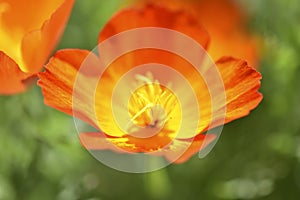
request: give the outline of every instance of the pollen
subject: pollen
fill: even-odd
[[[133,91],[128,103],[128,107],[130,119],[131,119],[127,126],[127,130],[129,134],[133,134],[137,137],[150,137],[157,134],[170,134],[172,135],[176,133],[181,119],[181,109],[180,104],[175,94],[171,90],[154,79],[151,73],[147,73],[145,76],[138,74],[136,77],[137,82],[143,85]]]

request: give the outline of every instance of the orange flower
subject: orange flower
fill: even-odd
[[[36,73],[40,70],[57,43],[62,33],[71,11],[74,1],[75,0],[60,0],[42,1],[30,0],[26,1],[8,0],[0,0],[0,36],[1,40],[0,47],[0,94],[12,94],[21,92],[26,89],[26,85],[25,80]]]
[[[199,19],[204,26],[208,31],[211,38],[210,45],[208,51],[211,57],[215,60],[219,59],[221,56],[228,55],[244,59],[252,66],[256,67],[258,64],[259,55],[258,57],[258,38],[249,33],[246,26],[247,16],[241,7],[233,0],[184,0],[128,0],[133,2],[136,7],[150,3],[164,6],[174,11],[178,11],[184,9]]]
[[[46,72],[38,74],[40,79],[38,83],[42,88],[46,104],[58,110],[81,119],[96,128],[99,132],[83,132],[78,135],[84,147],[93,150],[109,149],[119,152],[135,153],[140,152],[163,156],[172,162],[180,163],[185,161],[216,138],[215,134],[203,134],[209,129],[223,124],[222,120],[218,121],[211,127],[212,117],[212,104],[211,95],[203,78],[191,64],[183,58],[166,51],[157,49],[143,49],[127,53],[121,56],[109,65],[103,73],[100,79],[96,71],[103,66],[102,58],[118,49],[136,42],[151,40],[148,36],[142,35],[121,42],[121,46],[112,46],[111,51],[104,52],[100,51],[101,59],[90,51],[74,49],[59,50],[46,66]],[[174,12],[161,7],[148,6],[141,10],[128,9],[120,12],[110,20],[99,35],[99,43],[121,32],[143,27],[156,27],[165,28],[180,32],[192,38],[206,50],[208,46],[209,37],[205,29],[195,19],[185,12]],[[223,57],[215,62],[225,88],[226,102],[215,105],[217,110],[226,109],[225,123],[239,118],[248,115],[250,111],[256,107],[262,99],[262,95],[258,92],[261,76],[254,68],[248,66],[245,61],[229,57]],[[158,81],[160,74],[155,72],[154,67],[150,67],[148,72],[143,74],[135,73],[133,79],[126,79],[125,82],[119,83],[128,73],[140,66],[149,63],[157,63],[169,66],[187,80],[195,94],[196,101],[199,106],[196,111],[190,104],[190,96],[178,97],[169,88]],[[194,132],[187,126],[179,135],[182,120],[190,121],[189,115],[192,115],[198,111],[200,115]],[[175,90],[183,90],[183,94],[188,94],[183,85],[171,77],[171,73],[165,75],[169,77],[171,87]],[[114,101],[120,114],[116,116],[113,111],[112,99],[118,83],[120,87]],[[81,71],[83,65],[92,67],[92,71]],[[115,118],[121,119],[120,126],[116,123]],[[126,99],[124,95],[129,91],[130,98]],[[222,94],[217,93],[217,99],[221,98]],[[142,83],[140,87],[135,87],[138,83]],[[201,61],[201,54],[196,54],[199,58]],[[90,83],[97,84],[94,88]],[[119,127],[125,124],[125,129]]]

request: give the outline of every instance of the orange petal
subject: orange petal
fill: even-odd
[[[201,20],[204,25],[209,31],[209,33],[212,31],[217,30],[221,31],[225,34],[232,32],[234,29],[239,28],[245,24],[246,16],[242,9],[237,3],[232,0],[209,0],[211,1],[203,0],[198,1],[193,3],[195,4],[190,4],[189,9],[196,16]],[[223,19],[221,20],[215,20],[217,19]]]
[[[108,137],[110,137],[105,135],[105,134],[98,132],[92,132],[88,133],[80,133],[79,136],[80,141],[83,146],[84,147],[88,150],[112,150],[116,152],[121,152],[119,148],[114,145],[113,144],[113,143],[108,140]]]
[[[90,102],[92,97],[88,94],[91,94],[89,85],[81,84],[80,85],[81,88],[77,90],[81,93],[73,93],[73,89],[76,77],[77,77],[79,69],[84,61],[88,57],[91,66],[99,66],[98,58],[89,51],[85,50],[69,49],[59,51],[51,58],[49,62],[46,66],[46,71],[38,74],[40,79],[38,85],[42,88],[45,104],[63,112],[70,115],[74,115],[79,118],[83,120],[97,128],[95,121],[92,117],[94,113],[93,106],[87,103]],[[89,83],[91,82],[86,80],[92,79],[91,74],[84,74],[83,78]]]
[[[249,64],[250,65],[256,68],[258,67],[259,58],[259,54],[258,45],[259,45],[258,38],[251,36],[247,33],[240,31],[235,31],[237,32],[233,32],[229,35],[222,35],[221,32],[215,33],[211,32],[212,37],[214,38],[212,41],[208,51],[211,57],[215,60],[216,60],[225,55],[229,56],[229,55],[246,60]]]
[[[69,17],[74,1],[75,0],[66,0],[52,15],[50,19],[44,22],[42,28],[38,30],[27,33],[24,37],[22,43],[22,52],[25,64],[27,66],[27,70],[33,72],[37,72],[39,71],[58,42],[63,32],[65,26]]]
[[[206,147],[213,141],[216,139],[216,135],[210,134],[200,134],[198,135],[192,139],[186,140],[175,140],[174,139],[173,144],[170,145],[169,150],[165,152],[165,155],[168,160],[177,164],[179,164],[187,161],[191,157]]]
[[[226,123],[244,116],[248,115],[250,111],[256,107],[260,103],[262,99],[262,95],[258,91],[260,84],[261,74],[247,64],[247,62],[242,60],[229,57],[223,57],[216,62],[217,65],[223,80],[226,92]]]
[[[148,4],[153,4],[166,7],[171,10],[176,11],[183,10],[191,14],[203,23],[204,27],[207,28],[208,32],[212,29],[217,29],[224,32],[230,32],[234,29],[238,27],[245,22],[245,18],[244,14],[239,6],[232,0],[196,0],[198,1],[190,0],[183,1],[181,0],[159,0],[161,1],[153,0],[136,0],[133,6],[137,7],[144,6]],[[215,20],[217,19],[223,19],[221,20]]]
[[[27,74],[21,71],[18,66],[14,61],[1,51],[0,52],[0,94],[4,94],[8,95],[18,93],[24,91],[26,88],[26,84],[22,81],[27,78],[32,74]]]
[[[138,138],[128,135],[127,135],[120,137],[114,137],[101,133],[80,133],[79,135],[82,142],[85,148],[92,150],[105,150],[103,149],[117,150],[117,152],[125,152],[129,153],[144,152],[144,153],[158,151],[172,142],[172,139],[166,136],[163,136],[160,134],[151,137],[145,138]],[[106,142],[101,141],[106,139]],[[109,146],[107,142],[111,143],[110,144]]]
[[[132,9],[124,10],[120,12],[110,19],[108,23],[101,32],[99,36],[99,43],[112,36],[121,32],[136,28],[147,27],[155,27],[166,28],[181,32],[189,36],[195,40],[200,44],[206,49],[208,45],[209,41],[209,36],[206,31],[197,20],[196,20],[187,13],[185,12],[173,12],[169,10],[162,7],[152,6],[150,5],[145,8],[141,10]]]
[[[74,2],[74,0],[62,0],[42,1],[32,0],[24,1],[10,0],[0,1],[0,37],[4,39],[0,44],[0,49],[13,59],[23,71],[30,72],[36,72],[42,68],[46,60],[53,49],[62,33]]]
[[[160,148],[150,149],[151,145],[158,147],[158,146],[154,144],[162,141],[160,140],[153,141],[152,138],[148,138],[142,143],[137,142],[137,137],[136,139],[125,137],[116,138],[107,136],[102,133],[92,132],[94,133],[80,133],[79,136],[81,142],[84,147],[89,150],[111,150],[120,153],[137,153],[139,152],[150,153],[155,156],[163,156],[170,161],[178,164],[187,161],[189,158],[203,149],[213,141],[217,137],[212,134],[204,135],[206,134],[200,134],[193,139],[181,140],[176,139],[172,141],[168,140],[167,143],[163,142]]]
[[[196,0],[198,1],[188,0],[184,1],[180,0],[159,0],[161,1],[153,0],[136,0],[134,6],[138,7],[150,3],[166,7],[174,11],[184,10],[188,12],[201,22],[207,30],[210,36],[211,40],[208,50],[212,58],[216,60],[225,55],[230,55],[247,60],[248,63],[252,66],[257,66],[259,57],[259,39],[255,36],[249,33],[246,26],[247,24],[247,17],[242,7],[238,5],[238,3],[233,0]]]
[[[222,79],[225,91],[220,91],[217,93],[210,94],[207,88],[200,85],[196,88],[200,110],[200,124],[198,130],[199,134],[208,130],[245,116],[249,114],[251,110],[252,110],[258,106],[262,99],[262,94],[259,93],[261,74],[248,65],[247,62],[240,59],[236,59],[231,57],[224,57],[216,62],[216,64]],[[214,99],[223,99],[224,94],[226,97],[226,102],[211,101],[211,94]],[[211,86],[207,85],[209,89]]]
[[[247,23],[247,17],[242,7],[232,0],[212,0],[208,1],[204,0],[200,0],[192,6],[191,5],[189,10],[193,10],[192,12],[202,21],[205,27],[208,31],[212,39],[208,51],[214,60],[216,60],[223,56],[229,56],[229,55],[246,60],[251,66],[258,66],[258,41],[256,37],[250,34],[246,27]],[[221,20],[215,20],[217,19],[223,19]]]

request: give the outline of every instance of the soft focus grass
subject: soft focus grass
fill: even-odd
[[[299,104],[300,100],[300,56],[300,12],[297,0],[249,0],[243,2],[252,15],[250,23],[251,30],[262,37],[263,41],[262,49],[262,56],[259,69],[263,75],[261,91],[264,95],[264,99],[260,106],[248,116],[226,125],[219,141],[211,153],[205,158],[200,160],[195,156],[187,162],[181,165],[173,165],[157,172],[146,174],[128,174],[116,171],[105,166],[94,159],[79,143],[72,118],[48,107],[44,106],[40,89],[34,84],[27,93],[9,97],[5,96],[0,96],[0,200],[21,199],[37,200],[41,199],[50,200],[57,199],[61,200],[86,199],[94,200],[127,199],[200,199],[210,200],[217,199],[262,199],[267,200],[300,199],[300,108]],[[79,48],[92,49],[96,44],[98,32],[111,15],[122,6],[118,0],[106,1],[87,0],[77,1],[68,26],[59,48]]]

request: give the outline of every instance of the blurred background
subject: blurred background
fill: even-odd
[[[72,118],[51,108],[44,106],[40,89],[35,84],[25,93],[13,96],[0,96],[0,200],[21,199],[35,200],[44,199],[72,200],[157,199],[199,199],[208,200],[235,199],[292,200],[300,198],[300,90],[300,12],[298,0],[245,0],[239,2],[241,8],[248,16],[247,29],[260,40],[259,48],[260,58],[258,62],[258,69],[263,75],[261,91],[264,96],[263,102],[248,116],[226,125],[217,144],[207,157],[200,159],[196,155],[187,162],[180,165],[171,165],[156,172],[144,174],[129,174],[117,171],[105,166],[93,158],[80,144]],[[129,6],[133,1],[110,0],[110,1],[85,0],[76,2],[70,20],[58,49],[63,48],[76,48],[93,49],[96,44],[98,33],[113,14],[123,7]]]

